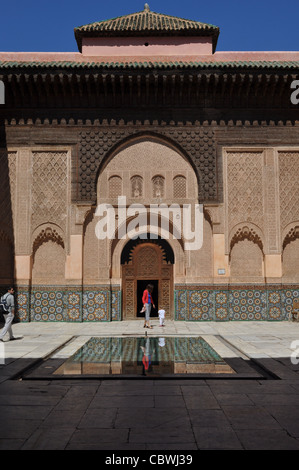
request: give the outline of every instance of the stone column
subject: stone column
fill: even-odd
[[[66,262],[65,279],[68,280],[83,281],[83,227],[81,227],[82,234],[70,235],[70,254],[66,258]]]
[[[32,271],[32,248],[30,244],[31,216],[30,197],[32,181],[31,170],[31,152],[29,148],[21,148],[17,150],[16,167],[15,195],[14,208],[14,229],[15,251],[15,285],[16,293],[15,297],[16,305],[16,314],[21,321],[29,321],[30,290]]]
[[[212,226],[213,234],[212,232],[213,254],[213,274],[214,280],[216,284],[221,283],[228,283],[230,275],[229,255],[226,252],[226,243],[224,221],[224,205],[213,205],[211,204],[207,207],[209,215],[211,218]]]
[[[268,148],[264,150],[264,173],[263,177],[264,183],[265,219],[265,239],[266,243],[265,250],[265,278],[267,283],[274,283],[281,282],[282,272],[281,243],[280,244],[279,203],[278,172],[278,163],[275,151],[273,148]]]
[[[281,282],[282,274],[282,258],[281,254],[267,254],[269,255],[265,255],[265,277],[267,282]]]
[[[21,148],[18,152],[16,175],[17,180],[16,191],[16,213],[14,218],[15,248],[15,279],[17,285],[28,286],[30,283],[32,262],[30,240],[30,224],[31,220],[30,211],[30,194],[32,181],[31,180],[31,150],[26,148]]]
[[[215,233],[213,235],[213,275],[216,282],[219,283],[223,282],[227,283],[230,275],[230,270],[228,257],[225,253],[225,234]]]
[[[83,255],[84,233],[84,222],[91,207],[90,205],[83,205],[81,206],[72,206],[71,209],[72,214],[71,219],[72,221],[69,240],[69,250],[66,257],[65,270],[65,278],[67,285],[67,300],[66,311],[67,319],[74,321],[83,321]]]
[[[73,225],[73,232],[70,236],[69,253],[66,258],[65,279],[70,281],[72,280],[78,282],[79,280],[82,286],[83,280],[83,236],[84,238],[83,230],[84,222],[86,217],[88,213],[91,209],[91,205],[80,205],[75,207],[75,222]]]

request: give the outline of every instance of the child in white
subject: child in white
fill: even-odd
[[[161,309],[158,312],[159,315],[160,327],[166,326],[164,324],[165,313],[165,310]]]

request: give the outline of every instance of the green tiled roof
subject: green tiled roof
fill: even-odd
[[[87,36],[92,37],[119,36],[178,35],[182,35],[186,36],[193,35],[208,35],[213,37],[213,43],[215,49],[219,33],[219,28],[213,25],[176,17],[150,11],[149,6],[145,4],[144,10],[139,12],[81,26],[74,29],[76,39],[80,52],[82,47],[82,37]]]
[[[93,70],[102,71],[106,70],[145,69],[158,69],[162,70],[177,69],[181,70],[186,69],[196,69],[200,70],[213,69],[218,69],[222,70],[231,69],[255,70],[272,69],[292,70],[299,74],[299,61],[209,61],[174,61],[170,60],[164,61],[149,61],[145,62],[137,61],[122,61],[116,62],[110,61],[104,62],[52,61],[0,61],[0,71],[7,71],[27,69],[40,71],[45,70],[53,71],[58,70]]]

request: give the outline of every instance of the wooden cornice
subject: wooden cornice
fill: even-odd
[[[275,70],[213,70],[180,69],[174,70],[86,70],[44,70],[40,71],[28,70],[21,70],[8,71],[0,68],[0,78],[5,83],[7,108],[101,108],[106,106],[113,107],[167,106],[176,107],[214,107],[219,108],[227,106],[237,107],[291,107],[290,99],[284,99],[291,94],[290,89],[292,81],[299,78],[297,71]]]

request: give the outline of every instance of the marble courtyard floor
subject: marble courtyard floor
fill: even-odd
[[[299,323],[287,322],[167,322],[163,329],[153,319],[153,330],[147,330],[148,337],[199,336],[209,343],[224,360],[236,367],[236,374],[229,375],[204,373],[199,376],[183,377],[126,377],[78,376],[56,377],[52,374],[51,361],[62,361],[71,356],[78,347],[93,337],[144,337],[143,321],[95,323],[18,323],[13,325],[15,341],[1,343],[0,386],[0,450],[87,450],[128,451],[155,450],[182,451],[230,449],[235,450],[279,449],[284,450],[299,450],[299,364]]]

